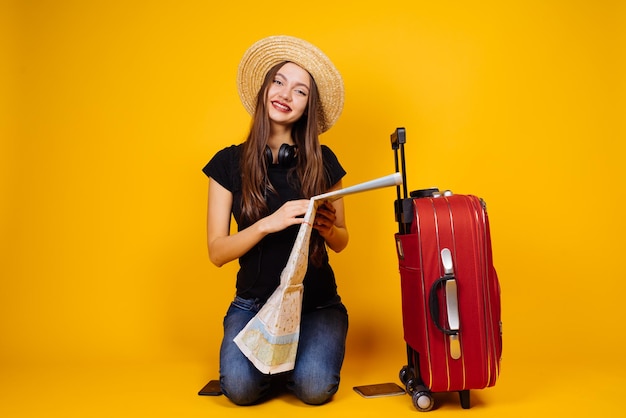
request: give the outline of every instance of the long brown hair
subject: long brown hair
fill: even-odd
[[[267,164],[264,157],[270,133],[270,122],[266,106],[268,89],[279,69],[288,61],[284,61],[276,65],[269,70],[258,93],[256,107],[248,137],[244,143],[241,158],[242,184],[242,217],[246,223],[252,224],[262,217],[267,216],[269,212],[265,198],[266,193],[275,192],[267,180]],[[327,191],[329,186],[324,167],[321,148],[318,136],[318,127],[323,116],[319,94],[315,81],[312,76],[307,107],[303,115],[294,125],[291,132],[292,138],[298,150],[298,156],[295,170],[297,179],[299,183],[302,198],[309,198]],[[316,234],[311,239],[311,259],[316,265],[322,262],[324,240]]]

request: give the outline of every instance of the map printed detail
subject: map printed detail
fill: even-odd
[[[257,314],[233,340],[245,356],[254,364],[257,369],[266,374],[274,374],[293,370],[298,346],[304,277],[307,271],[309,247],[312,225],[318,206],[325,201],[332,201],[349,194],[402,184],[402,178],[399,172],[391,175],[332,192],[316,196],[310,199],[309,206],[305,215],[286,265],[281,274],[280,284]]]

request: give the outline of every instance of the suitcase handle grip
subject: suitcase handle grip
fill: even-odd
[[[459,315],[457,291],[456,278],[454,273],[453,260],[451,252],[448,248],[441,249],[441,260],[444,270],[444,276],[434,282],[429,295],[430,309],[432,319],[438,329],[448,335],[458,335],[459,329]],[[448,321],[450,329],[444,328],[439,322],[439,301],[437,295],[437,288],[441,283],[445,283],[446,305]]]
[[[457,335],[459,331],[458,329],[449,329],[445,328],[440,324],[439,319],[439,305],[440,307],[439,299],[437,293],[437,288],[443,283],[445,283],[451,280],[456,282],[455,276],[450,274],[446,274],[434,282],[431,288],[429,296],[429,303],[431,318],[434,323],[438,329],[442,332],[447,335]]]
[[[449,340],[449,355],[453,360],[457,360],[461,358],[461,348],[459,332],[458,300],[456,292],[456,279],[453,273],[447,273],[434,283],[429,296],[430,302],[430,310],[432,319],[438,329],[448,336]],[[442,283],[445,283],[446,299],[446,304],[450,329],[444,328],[439,322],[439,301],[437,295],[437,286]]]

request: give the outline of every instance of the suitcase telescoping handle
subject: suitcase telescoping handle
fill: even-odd
[[[453,359],[459,359],[461,356],[461,351],[459,337],[459,324],[460,326],[456,278],[454,274],[453,262],[451,252],[447,247],[441,250],[441,259],[444,270],[444,275],[433,283],[429,296],[429,301],[431,317],[437,328],[444,333],[449,336],[450,346],[450,354]],[[444,328],[439,322],[439,302],[437,294],[437,289],[443,283],[445,283],[446,307],[449,328]]]
[[[400,188],[399,184],[397,187],[397,198],[399,201],[402,197],[407,198],[408,194],[406,182],[406,166],[404,150],[404,145],[406,142],[406,131],[404,127],[399,127],[390,135],[391,145],[394,151],[395,167],[395,171],[402,173],[403,183],[403,194],[401,197]],[[398,153],[399,149],[401,156],[399,162]],[[402,166],[400,171],[400,162]]]
[[[395,202],[395,213],[399,228],[399,234],[403,235],[409,232],[413,216],[412,205],[412,199],[408,196],[408,192],[406,178],[406,164],[404,148],[406,141],[406,130],[402,127],[398,127],[390,136],[392,150],[394,151],[395,167],[395,171],[401,173],[402,177],[402,195],[400,185],[397,186],[397,198]]]

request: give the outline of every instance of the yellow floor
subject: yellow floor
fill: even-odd
[[[397,382],[397,373],[405,360],[396,354],[395,358],[365,360],[361,358],[346,359],[341,388],[332,402],[321,407],[306,406],[289,394],[284,394],[263,404],[252,407],[235,407],[224,397],[200,397],[197,392],[212,376],[210,371],[216,365],[199,362],[154,362],[143,364],[107,363],[79,365],[15,365],[2,368],[0,386],[0,417],[251,417],[277,416],[318,417],[343,417],[347,416],[376,417],[419,416],[408,395],[366,399],[354,392],[352,386],[390,381]],[[432,416],[530,417],[534,414],[555,417],[606,417],[619,416],[623,402],[620,396],[626,381],[620,373],[607,367],[584,368],[548,363],[536,365],[518,362],[504,365],[496,387],[471,392],[472,407],[468,411],[460,408],[457,394],[435,394],[436,409],[425,414]]]

